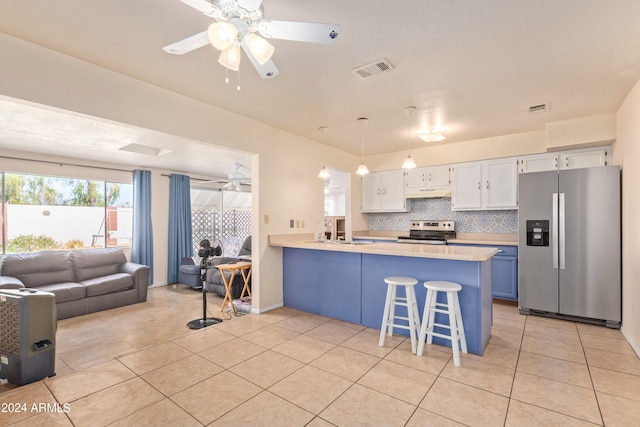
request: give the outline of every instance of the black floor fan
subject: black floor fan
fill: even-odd
[[[210,256],[219,256],[222,254],[222,250],[220,246],[212,248],[209,241],[205,239],[200,242],[200,248],[197,255],[201,258],[200,266],[202,283],[202,317],[191,321],[186,324],[189,329],[200,329],[222,322],[222,319],[214,317],[207,317],[206,308],[207,310],[206,287],[206,275],[209,267],[207,261]]]

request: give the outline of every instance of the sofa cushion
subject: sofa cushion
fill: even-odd
[[[66,282],[64,283],[60,283],[45,285],[38,287],[38,290],[43,291],[54,293],[56,303],[60,303],[82,299],[86,297],[86,289],[83,285],[73,282]]]
[[[118,266],[127,262],[126,257],[121,249],[117,248],[108,248],[104,249],[75,250],[71,252],[71,258],[76,274],[76,281],[83,282],[87,280],[112,275],[118,273]]]
[[[131,275],[123,273],[118,273],[110,275],[86,280],[79,283],[86,287],[86,291],[87,297],[97,296],[122,291],[133,288],[133,278]]]
[[[39,252],[3,255],[0,267],[0,275],[5,276],[11,276],[20,279],[26,287],[31,287],[38,288],[45,285],[77,281],[76,280],[69,251],[58,251],[48,250]]]

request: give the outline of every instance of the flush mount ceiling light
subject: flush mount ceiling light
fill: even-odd
[[[402,169],[411,169],[416,167],[416,164],[410,153],[411,135],[411,119],[415,112],[416,108],[417,107],[411,106],[406,108],[405,106],[404,111],[407,116],[409,120],[408,133],[408,156],[404,161],[402,165]]]
[[[327,180],[331,177],[330,176],[328,169],[324,166],[323,166],[318,175],[318,177]],[[328,129],[328,127],[324,126],[319,128],[319,129],[323,134],[323,144],[327,145],[326,144],[326,136]]]
[[[426,142],[437,142],[446,139],[441,133],[437,132],[434,130],[428,130],[428,131],[417,134],[419,138]]]
[[[358,121],[360,123],[361,127],[361,163],[358,168],[356,172],[356,174],[363,176],[369,173],[369,171],[367,167],[364,163],[364,129],[366,124],[368,120],[367,118],[359,118]]]
[[[265,38],[279,39],[312,43],[335,44],[341,35],[341,27],[337,24],[272,20],[264,18],[262,0],[179,0],[183,3],[216,20],[207,30],[166,46],[162,49],[169,53],[181,55],[210,44],[222,52],[227,52],[226,60],[218,60],[225,67],[236,70],[240,59],[239,47],[242,47],[250,61],[262,78],[273,78],[280,72],[271,59],[275,49]],[[236,62],[230,61],[231,52],[226,51],[234,46],[238,49]]]

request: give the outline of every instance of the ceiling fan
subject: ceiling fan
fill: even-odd
[[[238,70],[241,55],[240,46],[262,78],[273,78],[280,72],[271,59],[275,49],[265,38],[280,39],[315,43],[332,44],[337,41],[341,33],[341,26],[336,24],[270,20],[263,17],[262,0],[179,0],[216,20],[207,30],[163,47],[166,52],[179,55],[193,51],[210,43],[221,52],[218,62],[229,69]]]
[[[238,163],[233,163],[234,172],[228,173],[228,179],[226,180],[223,179],[214,181],[213,182],[220,184],[224,184],[223,188],[237,191],[241,191],[243,186],[251,186],[251,180],[246,177],[239,169],[244,166]]]

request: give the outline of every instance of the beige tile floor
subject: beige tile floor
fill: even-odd
[[[216,425],[261,426],[518,426],[523,425],[594,426],[640,426],[640,361],[619,331],[566,321],[520,315],[513,304],[495,301],[492,338],[483,356],[463,355],[461,368],[453,367],[449,348],[428,345],[422,358],[412,355],[406,338],[393,336],[383,348],[377,346],[379,331],[287,308],[237,317],[199,331],[188,330],[185,323],[201,316],[201,293],[177,285],[150,289],[148,302],[58,322],[56,376],[23,387],[0,386],[1,426],[189,426]],[[219,316],[219,297],[209,296],[209,315]]]

